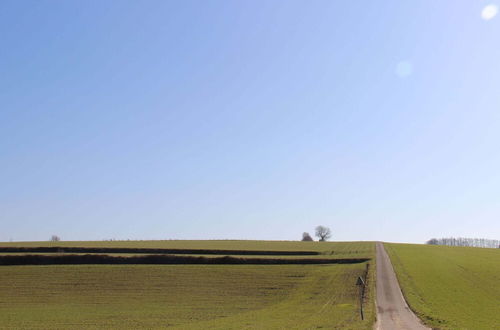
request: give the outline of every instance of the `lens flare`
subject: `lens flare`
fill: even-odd
[[[481,15],[482,19],[487,21],[493,19],[498,13],[498,6],[493,4],[490,4],[483,8]]]

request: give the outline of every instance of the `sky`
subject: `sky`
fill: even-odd
[[[137,239],[243,239],[296,240],[319,225],[330,227],[333,241],[368,240],[423,243],[430,238],[456,236],[500,239],[500,28],[499,1],[321,1],[265,0],[251,1],[198,0],[166,1],[91,0],[87,1],[5,0],[0,1],[0,241],[48,240],[53,233],[65,240]]]

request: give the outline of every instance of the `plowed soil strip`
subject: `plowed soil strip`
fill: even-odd
[[[351,264],[360,263],[370,260],[366,258],[334,259],[303,259],[255,258],[237,258],[228,256],[224,257],[214,257],[210,258],[204,257],[184,256],[162,255],[154,255],[123,257],[106,255],[88,254],[86,255],[16,255],[10,256],[8,255],[0,256],[0,265],[55,265],[100,264],[229,264],[242,265],[246,264],[259,265],[308,264]]]
[[[257,255],[296,256],[303,256],[318,255],[321,253],[314,251],[276,251],[254,250],[221,250],[199,249],[162,249],[140,248],[95,248],[73,247],[0,247],[0,253],[93,253],[110,254],[114,253],[119,254],[175,254],[216,255]]]

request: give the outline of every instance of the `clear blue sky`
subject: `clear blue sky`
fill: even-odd
[[[483,7],[500,1],[213,1],[209,0],[189,1],[14,1],[2,0],[0,10],[0,240],[46,240],[55,233],[65,240],[134,239],[297,239],[320,224],[333,228],[333,240],[380,240],[402,242],[422,242],[432,237],[453,236],[500,238],[500,16],[494,17],[494,8],[482,16]]]

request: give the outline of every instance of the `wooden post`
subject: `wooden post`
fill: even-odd
[[[365,282],[362,277],[358,277],[356,284],[359,288],[360,307],[360,310],[361,320],[364,320],[363,307],[363,298],[364,292]]]

